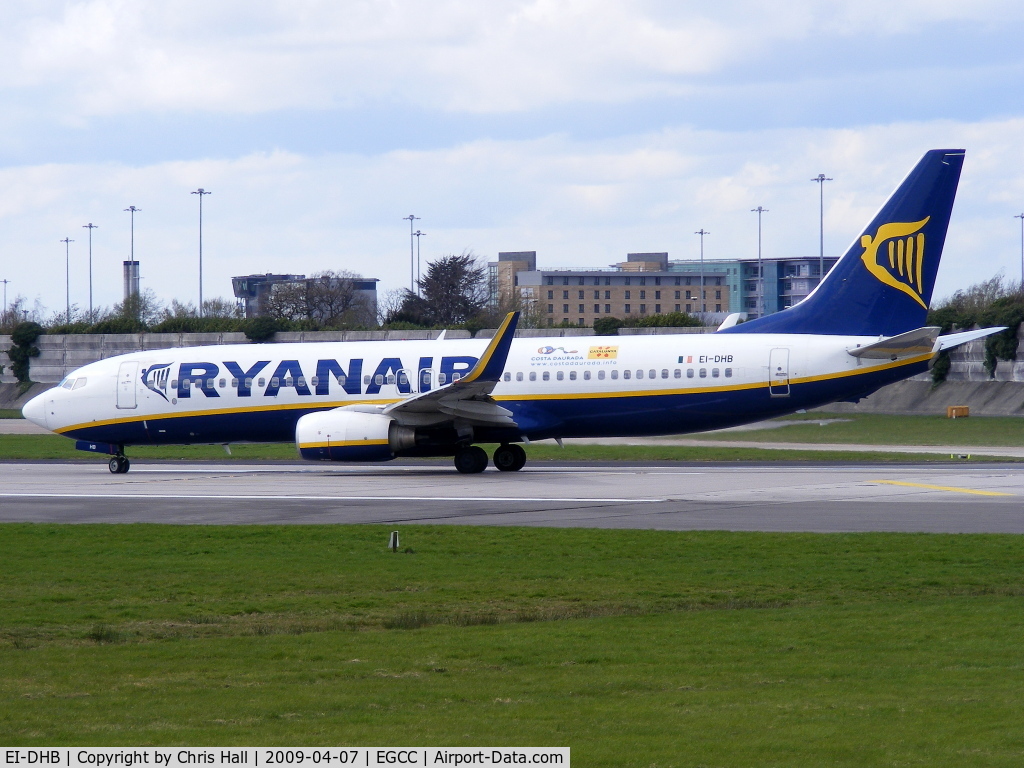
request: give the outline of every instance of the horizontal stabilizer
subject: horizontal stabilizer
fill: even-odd
[[[866,359],[887,359],[894,360],[902,358],[931,354],[940,331],[940,327],[923,327],[870,344],[847,349],[848,353],[854,357]]]
[[[934,351],[948,350],[969,342],[992,335],[1006,329],[1005,327],[992,327],[942,336],[938,338],[938,345]]]

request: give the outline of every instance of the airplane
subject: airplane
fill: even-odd
[[[855,401],[886,385],[926,371],[937,353],[1002,330],[990,328],[939,336],[939,329],[925,324],[965,150],[928,150],[826,277],[803,301],[788,309],[741,323],[732,315],[717,332],[708,334],[613,337],[514,338],[520,313],[509,313],[491,340],[424,340],[204,346],[136,352],[91,363],[72,372],[58,386],[30,400],[22,410],[28,420],[74,440],[78,449],[110,455],[109,470],[116,475],[130,470],[125,448],[138,445],[295,441],[302,459],[366,462],[409,456],[453,456],[456,470],[465,474],[482,473],[490,463],[481,443],[498,443],[491,459],[499,471],[517,471],[527,463],[523,445],[537,440],[605,436],[647,436],[697,432],[754,422],[839,401]]]

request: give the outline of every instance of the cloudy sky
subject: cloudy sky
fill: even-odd
[[[926,148],[965,147],[967,157],[936,295],[998,273],[1020,278],[1020,222],[1012,217],[1024,210],[1024,5],[1017,0],[860,0],[853,2],[690,2],[651,0],[490,0],[486,3],[398,0],[167,0],[163,2],[10,0],[0,32],[0,279],[9,279],[8,294],[64,309],[64,237],[71,237],[71,302],[87,306],[87,232],[82,225],[93,221],[95,303],[109,305],[121,298],[121,262],[129,256],[129,205],[137,205],[135,247],[146,286],[164,299],[197,300],[198,186],[213,191],[204,201],[204,296],[229,295],[232,274],[346,269],[380,279],[383,291],[409,284],[409,213],[421,216],[423,258],[467,250],[492,259],[501,250],[536,250],[542,267],[607,266],[631,251],[668,251],[671,258],[696,259],[702,227],[708,257],[756,256],[756,205],[765,206],[763,247],[766,257],[818,254],[818,186],[809,179],[825,172],[825,252],[841,253]]]

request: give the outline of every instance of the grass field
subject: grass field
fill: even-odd
[[[1024,419],[1016,417],[974,417],[958,419],[949,419],[942,416],[893,416],[869,414],[833,414],[815,413],[786,416],[783,420],[810,421],[833,419],[842,420],[827,424],[799,423],[780,427],[729,433],[720,432],[695,435],[698,439],[719,440],[744,440],[774,442],[838,443],[881,445],[956,445],[979,446],[1024,446]]]
[[[17,409],[0,409],[0,419],[18,419],[23,418],[21,410]]]
[[[1024,551],[1017,536],[831,535],[417,527],[401,528],[403,553],[386,552],[387,529],[379,527],[203,527],[3,525],[4,566],[0,571],[0,744],[235,744],[570,745],[576,766],[793,765],[1020,765],[1024,760],[1020,712],[1024,697]]]

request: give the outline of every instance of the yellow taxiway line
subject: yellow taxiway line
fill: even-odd
[[[945,486],[908,482],[889,480],[874,480],[875,483],[935,490],[958,493],[962,493],[987,496],[1012,496],[1015,494],[1000,492]]]

